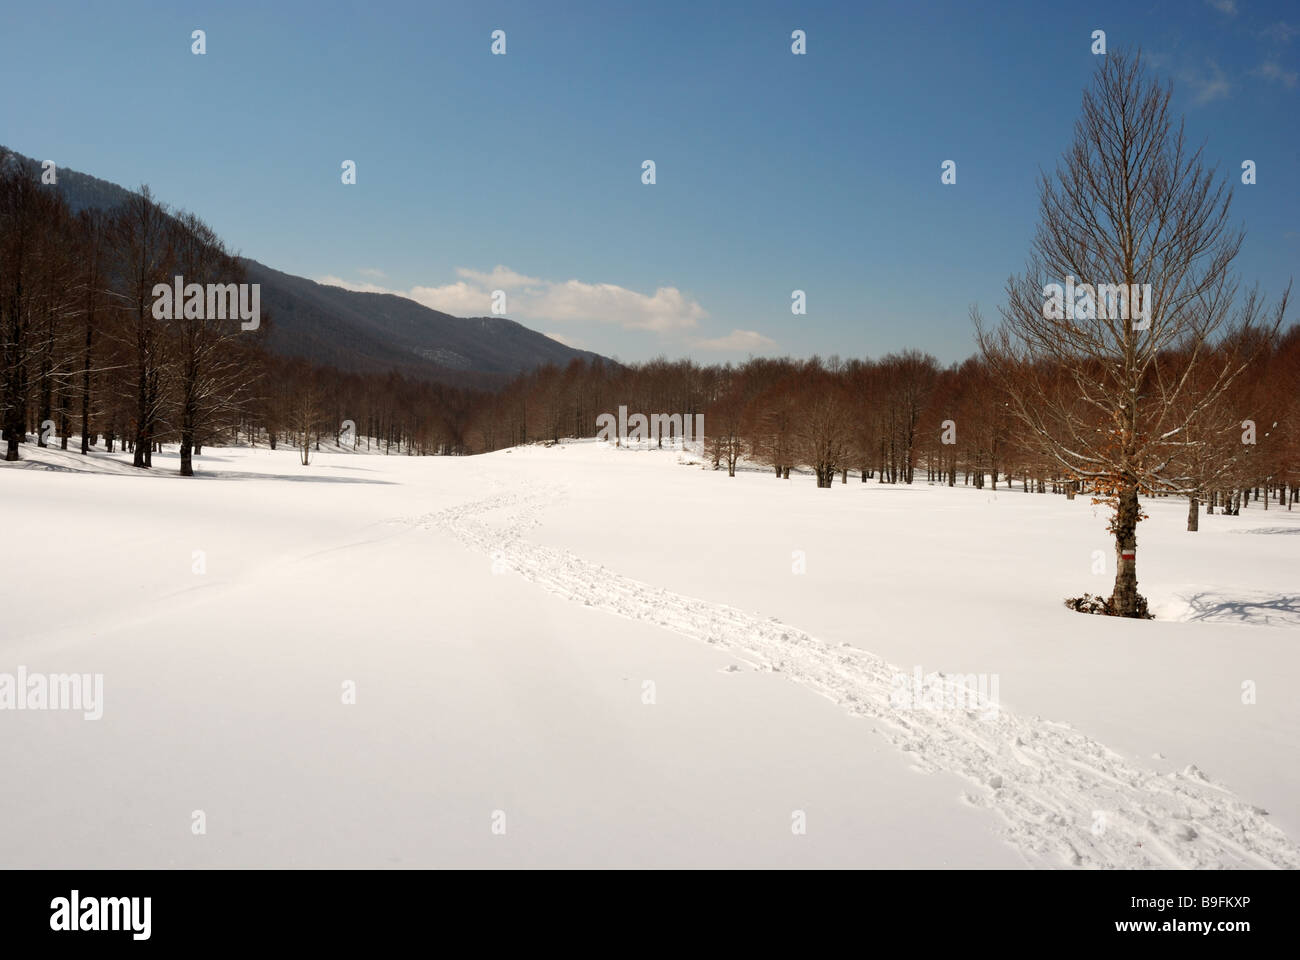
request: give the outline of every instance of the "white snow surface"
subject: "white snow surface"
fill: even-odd
[[[304,468],[292,449],[205,448],[194,479],[175,477],[176,454],[156,454],[152,473],[132,469],[126,456],[22,448],[25,461],[0,467],[0,674],[103,674],[103,718],[72,711],[0,709],[0,867],[837,867],[1292,868],[1300,866],[1300,648],[1300,512],[1252,503],[1238,517],[1202,516],[1200,533],[1185,532],[1186,501],[1151,500],[1139,532],[1139,583],[1159,618],[1145,623],[1071,613],[1064,596],[1109,592],[1114,560],[1103,507],[1019,490],[850,482],[818,491],[809,475],[780,480],[756,468],[729,479],[678,452],[575,442],[459,459],[320,453]],[[999,709],[905,709],[891,696],[897,674],[995,677]]]

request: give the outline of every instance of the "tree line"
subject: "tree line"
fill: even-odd
[[[780,480],[805,471],[820,489],[850,481],[908,484],[916,481],[1020,490],[1067,495],[1098,490],[1093,481],[1057,461],[1012,411],[1013,399],[990,360],[977,356],[946,367],[926,353],[906,351],[877,359],[755,358],[741,364],[705,365],[689,360],[658,360],[627,366],[575,359],[563,369],[551,365],[518,377],[497,393],[484,396],[468,426],[466,452],[480,453],[526,443],[549,443],[597,435],[597,417],[626,405],[629,412],[704,415],[705,455],[709,465],[733,476],[742,464],[760,465]],[[1171,490],[1229,514],[1252,500],[1291,506],[1300,496],[1300,325],[1252,344],[1249,376],[1239,377],[1197,425],[1193,439],[1164,466]],[[1159,375],[1172,376],[1181,359],[1172,352],[1151,375],[1151,391]],[[1073,378],[1062,368],[1038,374],[1065,391]],[[1226,342],[1217,347],[1224,357],[1241,354],[1241,344]],[[662,434],[651,443],[671,446],[673,437]]]

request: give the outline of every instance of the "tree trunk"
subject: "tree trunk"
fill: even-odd
[[[1120,616],[1135,618],[1138,614],[1138,598],[1136,568],[1136,531],[1140,510],[1137,486],[1128,482],[1121,491],[1118,500],[1115,527],[1117,566],[1112,602]]]
[[[192,457],[192,452],[194,444],[194,431],[195,411],[193,402],[187,399],[182,410],[182,416],[180,450],[180,475],[187,477],[193,476]]]
[[[1187,521],[1187,530],[1190,532],[1197,532],[1199,528],[1199,501],[1197,497],[1193,496],[1189,498],[1189,509]]]
[[[41,365],[39,371],[38,411],[36,427],[37,445],[42,448],[47,446],[44,426],[47,420],[52,422],[52,388],[53,378],[50,353],[52,346],[52,333],[50,344],[41,352]]]
[[[88,310],[86,318],[81,389],[81,454],[86,455],[89,451],[89,421],[90,415],[91,373],[94,321],[93,295],[91,299],[92,305]]]

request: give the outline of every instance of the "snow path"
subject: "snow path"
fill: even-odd
[[[513,571],[556,596],[629,619],[645,621],[728,651],[759,669],[777,672],[828,697],[853,716],[872,720],[872,730],[909,755],[919,771],[947,770],[971,781],[966,802],[997,811],[1005,820],[1004,836],[1033,865],[1099,868],[1300,868],[1300,848],[1267,820],[1267,812],[1245,802],[1192,766],[1164,775],[1137,768],[1120,755],[1063,723],[1012,714],[1003,706],[994,718],[976,710],[902,710],[891,703],[894,676],[906,672],[872,654],[848,645],[831,646],[791,626],[723,605],[674,593],[628,578],[567,552],[524,540],[524,533],[540,523],[541,508],[566,494],[562,486],[533,488],[527,493],[505,492],[423,516],[396,521],[448,532],[465,545],[492,556],[495,569]]]

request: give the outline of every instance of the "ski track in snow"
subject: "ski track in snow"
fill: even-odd
[[[971,782],[964,801],[999,812],[1005,823],[1003,834],[1032,865],[1097,868],[1300,868],[1300,850],[1266,815],[1193,767],[1166,775],[1138,768],[1122,756],[1063,723],[1013,714],[1001,707],[994,718],[976,710],[902,710],[890,703],[894,676],[904,671],[870,653],[848,645],[832,646],[786,624],[723,605],[666,591],[621,575],[570,553],[530,542],[522,535],[540,523],[541,508],[564,495],[563,488],[533,489],[528,493],[505,492],[424,516],[397,521],[446,532],[551,593],[598,610],[649,623],[713,645],[762,670],[778,672],[834,701],[851,715],[871,721],[873,730],[906,754],[918,771],[949,771]],[[500,513],[497,523],[485,516]]]

